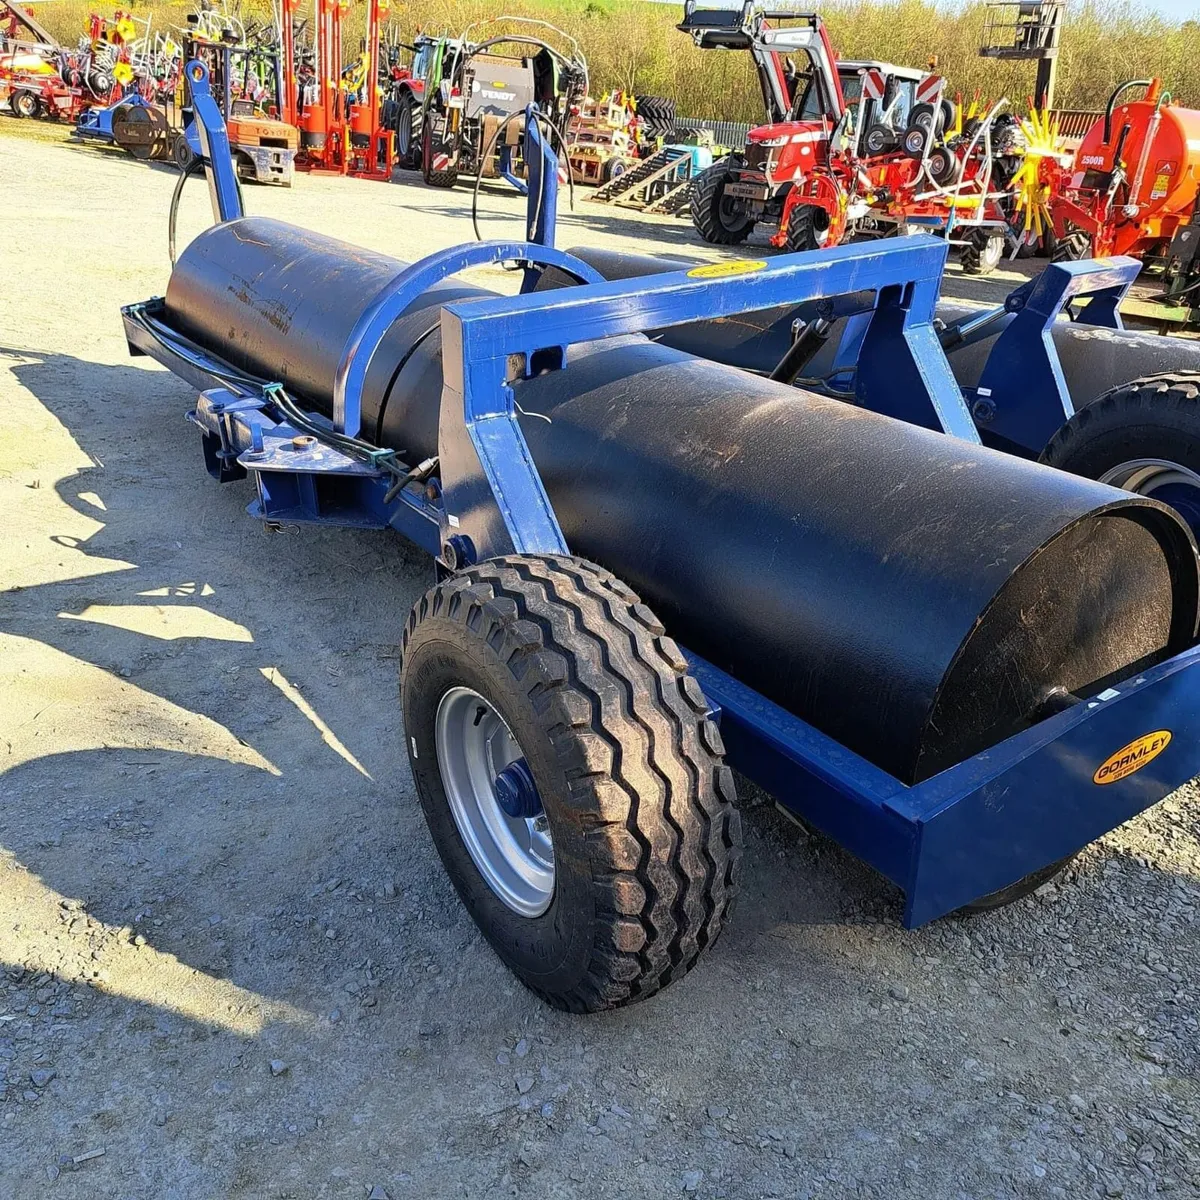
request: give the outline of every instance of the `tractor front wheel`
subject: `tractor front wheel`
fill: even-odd
[[[960,251],[960,264],[964,273],[970,275],[986,275],[992,273],[999,265],[1003,258],[1006,242],[1004,233],[989,229],[981,229],[974,232]]]
[[[398,165],[404,169],[417,169],[421,164],[423,145],[422,131],[423,115],[421,105],[411,92],[405,91],[396,103],[396,156]]]
[[[743,242],[754,229],[755,220],[746,213],[744,205],[737,198],[726,195],[725,189],[732,176],[725,163],[717,163],[703,171],[697,178],[691,192],[690,202],[693,225],[707,242],[719,245],[733,245]]]
[[[498,955],[526,986],[553,1006],[572,1012],[597,1011],[644,999],[685,974],[716,939],[726,923],[736,887],[740,852],[740,820],[718,730],[687,661],[650,610],[620,580],[591,563],[565,556],[508,556],[471,567],[428,591],[409,615],[402,646],[401,700],[412,776],[437,850],[465,906]]]
[[[831,244],[831,224],[828,211],[816,205],[797,205],[789,214],[786,235],[786,249],[790,252],[798,252],[814,250]]]
[[[1045,464],[1164,502],[1178,511],[1200,538],[1200,375],[1164,373],[1142,377],[1114,388],[1078,410],[1049,441],[1040,458]]]

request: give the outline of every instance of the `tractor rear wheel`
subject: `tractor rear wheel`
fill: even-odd
[[[451,188],[457,184],[458,174],[456,167],[435,168],[433,164],[437,156],[434,146],[432,131],[427,125],[423,131],[422,144],[422,171],[425,182],[432,187]]]
[[[33,118],[39,115],[41,104],[40,100],[35,93],[27,89],[17,89],[10,95],[10,107],[14,116],[21,118]]]
[[[740,852],[740,819],[718,729],[709,719],[707,701],[678,648],[636,594],[601,567],[567,556],[508,556],[473,566],[428,591],[409,614],[402,645],[401,695],[411,771],[433,840],[464,905],[502,960],[532,991],[557,1008],[575,1012],[599,1011],[645,998],[684,974],[716,940],[726,922],[736,889]]]
[[[1091,239],[1087,233],[1081,230],[1076,229],[1070,231],[1062,238],[1057,240],[1052,255],[1052,262],[1069,262],[1078,261],[1092,257]]]
[[[960,251],[960,264],[964,273],[970,275],[986,275],[992,273],[999,265],[1002,260],[1006,244],[1005,234],[989,229],[981,229],[974,232]]]
[[[411,92],[405,91],[396,102],[396,157],[398,165],[404,169],[417,169],[421,164],[423,144],[422,132],[423,114],[420,104]]]
[[[822,208],[815,205],[798,205],[790,211],[786,236],[786,249],[790,252],[800,252],[818,249],[831,244],[829,214]]]
[[[1045,464],[1159,500],[1176,509],[1200,538],[1200,375],[1164,373],[1139,378],[1110,390],[1076,412],[1050,440],[1039,459]]]
[[[725,194],[725,187],[731,178],[729,169],[724,162],[719,162],[703,171],[697,178],[691,190],[690,199],[691,214],[694,226],[707,242],[719,245],[733,245],[743,242],[753,230],[756,222],[746,212],[740,201]]]

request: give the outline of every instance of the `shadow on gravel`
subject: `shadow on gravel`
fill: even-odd
[[[197,432],[182,419],[193,398],[189,389],[164,371],[94,364],[71,356],[7,350],[15,376],[73,435],[94,465],[54,482],[66,529],[94,521],[94,532],[50,534],[63,553],[56,579],[12,591],[4,601],[0,630],[27,661],[32,686],[23,718],[35,732],[3,779],[4,793],[23,802],[0,809],[0,842],[42,877],[47,894],[88,898],[93,916],[115,930],[165,895],[201,933],[223,871],[268,874],[303,890],[331,822],[350,819],[360,804],[394,806],[397,790],[406,795],[400,826],[427,863],[412,881],[398,875],[395,886],[426,885],[431,870],[444,897],[451,894],[426,840],[396,733],[396,639],[405,613],[429,581],[426,558],[394,535],[313,528],[269,536],[244,510],[253,493],[246,482],[220,488],[204,472]],[[896,918],[898,897],[889,884],[816,834],[801,835],[760,796],[747,810],[747,834],[780,869],[748,872],[739,921],[744,931]],[[379,865],[409,855],[385,824],[372,851]],[[237,981],[251,989],[268,980],[256,969]],[[798,850],[807,867],[779,882]],[[154,949],[162,935],[138,925]],[[184,956],[188,941],[160,946]]]

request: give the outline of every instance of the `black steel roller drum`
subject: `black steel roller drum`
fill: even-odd
[[[637,336],[572,348],[566,368],[515,385],[524,417],[523,430],[572,551],[605,564],[640,592],[680,641],[907,783],[923,779],[1043,718],[1061,705],[1191,644],[1197,627],[1197,559],[1189,532],[1168,508],[1100,485],[721,366]],[[205,232],[182,254],[167,289],[167,320],[234,365],[283,382],[315,408],[329,413],[336,367],[355,319],[402,263],[276,222],[248,217]],[[431,292],[396,324],[373,361],[363,402],[365,433],[415,459],[436,453],[441,374],[437,305],[450,296],[488,295],[480,289],[448,285]]]

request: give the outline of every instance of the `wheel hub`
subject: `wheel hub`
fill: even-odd
[[[524,917],[535,917],[546,911],[553,897],[555,878],[553,843],[537,787],[521,748],[496,708],[478,692],[466,687],[453,687],[442,696],[435,719],[435,744],[440,772],[448,804],[465,848],[489,888],[511,909]]]

